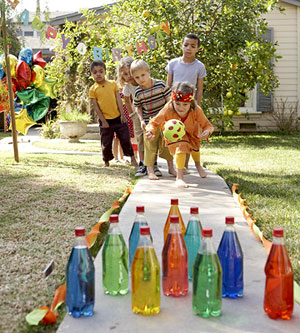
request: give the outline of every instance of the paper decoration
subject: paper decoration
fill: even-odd
[[[12,6],[14,9],[16,8],[19,3],[19,0],[13,0],[15,1],[11,0],[7,0]]]
[[[161,31],[157,31],[156,35],[156,39],[158,43],[159,43],[164,40],[164,37]]]
[[[154,36],[150,36],[149,38],[148,36],[148,42],[150,49],[154,49],[156,46],[156,41]]]
[[[40,31],[41,30],[43,30],[44,25],[42,21],[36,16],[33,20],[31,25],[32,29]]]
[[[128,45],[130,46],[126,46],[125,48],[127,51],[129,56],[131,57],[132,55],[132,45]]]
[[[168,23],[168,21],[166,21],[166,22],[161,24],[160,27],[161,29],[165,31],[168,35],[170,35],[170,31]]]
[[[70,37],[66,37],[68,38],[66,39],[64,34],[62,34],[61,38],[62,36],[63,47],[62,45],[63,49],[66,49],[67,44],[71,41],[71,38]]]
[[[19,17],[20,21],[24,23],[24,25],[28,26],[29,24],[29,11],[26,9],[24,9],[24,10],[20,15]]]
[[[137,51],[139,55],[142,55],[142,51],[145,53],[149,52],[148,51],[146,45],[144,41],[142,41],[140,46],[139,42],[138,44],[137,42],[136,45]]]
[[[120,61],[122,57],[121,55],[121,51],[120,48],[113,48],[112,51],[113,60],[114,62],[116,61]]]
[[[36,124],[36,122],[34,121],[28,116],[27,109],[23,109],[20,113],[15,115],[16,130],[26,136],[28,132],[29,128]]]
[[[94,47],[93,50],[94,61],[95,60],[99,60],[101,61],[103,59],[102,54],[102,48],[98,47]]]
[[[82,55],[83,55],[85,54],[87,49],[85,44],[81,42],[81,43],[78,44],[77,48],[76,48],[78,52]]]
[[[46,31],[46,37],[48,40],[51,39],[55,39],[57,36],[57,32],[53,27],[49,26],[48,27]]]

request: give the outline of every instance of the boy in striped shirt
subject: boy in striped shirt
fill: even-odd
[[[141,122],[141,126],[144,131],[150,119],[157,115],[159,112],[170,99],[171,93],[171,89],[163,81],[154,79],[150,77],[150,67],[144,60],[136,60],[131,64],[130,71],[131,69],[131,74],[139,86],[135,91],[134,100],[134,105],[137,109],[137,112]],[[161,130],[157,131],[153,141],[148,141],[144,136],[144,165],[147,166],[148,172],[148,177],[151,181],[160,179],[155,174],[154,165],[158,153],[161,158],[167,159],[169,173],[176,176],[176,172],[173,166],[173,158],[168,149],[164,144]]]

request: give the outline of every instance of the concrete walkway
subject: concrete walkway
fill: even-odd
[[[183,298],[174,298],[166,297],[161,292],[161,311],[159,315],[146,317],[133,314],[131,310],[131,295],[113,297],[104,294],[102,288],[102,270],[101,251],[95,259],[96,273],[96,297],[95,312],[93,317],[75,319],[67,315],[57,331],[61,333],[129,332],[134,333],[143,332],[147,333],[174,332],[228,332],[232,333],[243,332],[267,333],[272,332],[300,332],[300,306],[295,302],[294,309],[294,315],[290,321],[272,320],[265,315],[263,309],[263,301],[265,281],[264,268],[267,257],[265,250],[261,244],[253,235],[245,221],[239,207],[235,204],[230,190],[222,178],[210,172],[206,179],[201,179],[196,172],[195,167],[191,168],[192,173],[185,178],[190,187],[186,189],[175,189],[174,184],[174,177],[168,175],[165,162],[159,159],[163,176],[159,181],[150,181],[146,178],[142,178],[137,184],[124,206],[120,215],[120,226],[127,244],[135,214],[135,206],[144,205],[146,210],[145,214],[151,229],[154,242],[154,247],[158,258],[161,264],[161,253],[163,245],[163,228],[170,206],[170,198],[179,198],[179,206],[186,225],[188,221],[190,206],[198,206],[202,225],[213,228],[213,238],[216,249],[223,233],[225,216],[234,216],[236,221],[236,228],[244,253],[244,297],[237,300],[223,299],[222,314],[219,318],[204,319],[192,314],[192,297],[191,293],[192,287],[191,282],[188,296]],[[19,152],[44,153],[50,153],[45,150],[35,151],[30,143],[19,144]],[[5,143],[1,139],[0,144],[0,150],[12,150],[12,144]],[[38,139],[31,135],[30,140]]]
[[[190,206],[198,206],[201,220],[203,227],[213,227],[213,236],[215,247],[217,248],[224,229],[224,216],[234,216],[236,221],[236,228],[244,253],[244,274],[245,290],[244,297],[237,300],[223,299],[222,316],[218,318],[203,319],[192,314],[192,286],[191,282],[188,296],[183,298],[174,298],[166,297],[161,292],[161,311],[159,315],[146,317],[133,314],[131,310],[131,294],[116,297],[104,295],[102,288],[102,268],[101,251],[95,260],[96,270],[96,296],[95,313],[93,317],[74,319],[67,315],[57,331],[61,333],[118,332],[209,332],[290,332],[299,332],[300,322],[300,306],[295,303],[294,315],[290,321],[272,320],[265,315],[263,309],[263,301],[265,281],[264,268],[267,256],[263,247],[253,235],[245,221],[240,210],[235,203],[230,190],[222,178],[210,172],[208,178],[201,180],[193,167],[192,173],[185,178],[190,185],[188,189],[181,190],[174,188],[174,177],[169,176],[166,171],[166,165],[163,161],[159,161],[164,177],[157,181],[149,181],[146,177],[140,180],[129,197],[120,214],[120,226],[127,244],[137,205],[145,205],[145,214],[149,224],[154,241],[154,247],[160,263],[163,244],[163,228],[169,210],[171,198],[178,198],[181,212],[184,220],[187,225]]]

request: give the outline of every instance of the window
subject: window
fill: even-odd
[[[33,37],[34,36],[34,32],[32,31],[25,31],[24,34],[24,36],[32,36]]]
[[[23,36],[23,31],[22,30],[18,30],[18,36]]]

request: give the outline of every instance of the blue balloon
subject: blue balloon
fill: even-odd
[[[31,48],[24,48],[20,51],[19,56],[19,60],[23,60],[25,62],[30,66],[32,66],[33,54],[33,52]]]
[[[1,55],[0,60],[0,80],[2,80],[5,75],[5,73],[2,66],[2,62],[4,57],[4,55]]]

